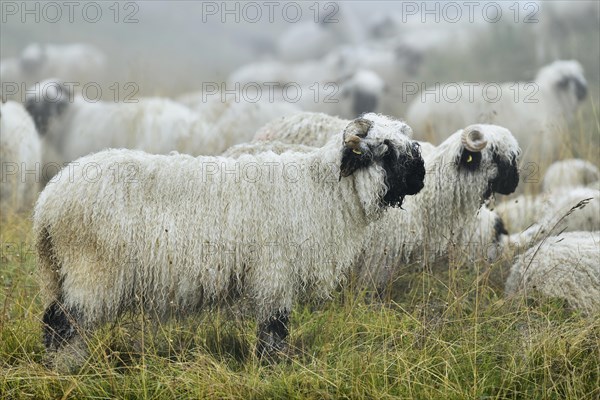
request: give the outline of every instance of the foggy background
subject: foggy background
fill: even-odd
[[[263,15],[256,22],[251,22],[255,15],[253,8],[243,9],[245,3],[229,2],[155,1],[120,2],[117,16],[115,2],[96,2],[103,14],[93,23],[86,21],[83,14],[87,2],[77,2],[73,9],[73,22],[69,21],[68,8],[60,1],[54,3],[60,6],[62,16],[54,23],[55,7],[48,6],[43,16],[45,3],[35,2],[28,3],[29,11],[39,7],[40,22],[35,21],[36,14],[23,14],[21,2],[2,1],[2,21],[0,47],[2,59],[17,57],[22,49],[30,43],[88,43],[98,47],[108,56],[110,71],[106,78],[110,82],[137,81],[142,96],[154,95],[171,96],[199,89],[203,81],[224,81],[229,73],[243,64],[263,59],[277,59],[276,42],[284,32],[302,21],[311,21],[314,17],[315,2],[293,2],[302,9],[302,19],[297,23],[287,21],[282,12],[287,2],[274,2],[273,22],[269,21],[265,2],[256,2]],[[425,48],[423,63],[414,79],[427,82],[445,82],[455,80],[483,80],[499,82],[510,80],[532,80],[539,67],[557,58],[578,60],[584,67],[593,99],[598,99],[598,84],[600,80],[600,31],[598,25],[598,5],[592,1],[536,2],[490,2],[502,7],[502,15],[498,22],[486,22],[482,14],[488,2],[477,2],[473,8],[475,20],[470,23],[465,2],[455,2],[464,12],[457,23],[449,22],[440,11],[444,3],[438,3],[440,20],[436,23],[434,14],[423,14],[422,2],[378,1],[348,1],[335,3],[340,7],[335,13],[336,25],[369,41],[369,29],[387,15],[406,20],[397,38]],[[409,15],[401,3],[412,3],[420,8],[416,15]],[[331,2],[320,2],[318,7],[324,15],[331,9]],[[237,9],[238,23],[234,14],[222,14],[224,4],[230,10]],[[90,20],[95,19],[95,6],[86,8]],[[435,2],[428,2],[423,9],[435,9]],[[439,32],[440,44],[435,46],[436,37],[430,31]],[[523,22],[528,16],[539,21],[527,23]],[[489,16],[494,17],[494,8],[488,8]],[[17,13],[13,15],[12,5],[19,7]],[[288,8],[290,16],[294,17],[294,8]],[[516,22],[515,9],[520,13]],[[212,15],[214,5],[219,9]],[[433,45],[423,43],[434,41]],[[453,35],[460,39],[452,40]]]

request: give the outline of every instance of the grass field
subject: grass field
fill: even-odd
[[[488,267],[473,265],[459,269],[451,262],[449,268],[435,273],[417,272],[400,276],[386,302],[364,301],[367,297],[348,286],[329,302],[296,308],[292,315],[290,349],[277,363],[262,362],[254,357],[255,322],[228,317],[226,312],[214,310],[195,318],[158,325],[147,318],[129,318],[86,339],[91,350],[85,365],[73,374],[61,375],[44,367],[44,350],[41,340],[42,301],[38,295],[34,256],[30,248],[30,220],[25,216],[10,216],[2,225],[2,251],[0,305],[0,399],[123,398],[128,399],[213,398],[301,398],[324,399],[350,398],[481,399],[598,399],[600,395],[600,318],[582,316],[560,301],[540,299],[503,299],[501,285],[502,263]]]

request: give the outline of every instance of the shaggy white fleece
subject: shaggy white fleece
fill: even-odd
[[[566,124],[571,120],[587,93],[587,85],[581,65],[576,61],[557,61],[540,69],[533,83],[515,82],[499,84],[489,83],[488,89],[483,90],[485,83],[481,83],[471,91],[464,83],[458,83],[460,91],[454,86],[447,90],[445,95],[416,96],[410,105],[406,115],[406,120],[413,129],[417,138],[433,140],[435,144],[443,141],[448,133],[473,123],[489,123],[503,126],[514,133],[524,151],[524,156],[531,160],[534,155],[543,158],[554,155],[561,146],[561,134],[566,133]]]
[[[1,170],[0,193],[0,211],[31,209],[38,193],[38,184],[40,177],[41,165],[40,167],[41,155],[40,141],[33,122],[31,118],[21,104],[11,101],[0,104],[0,158]]]
[[[340,159],[349,151],[344,132],[339,132],[324,147],[305,153],[243,155],[238,158],[152,155],[138,151],[108,150],[82,158],[71,164],[42,192],[35,208],[34,223],[42,285],[47,298],[79,312],[82,325],[92,327],[100,321],[113,320],[125,311],[136,311],[142,306],[162,316],[196,311],[201,306],[236,299],[261,321],[278,311],[288,310],[301,294],[326,297],[344,277],[361,245],[369,223],[382,216],[382,199],[388,190],[385,169],[377,160],[390,150],[413,159],[412,142],[398,127],[404,124],[376,115],[367,116],[372,125],[353,152],[371,149],[374,161],[340,178]]]
[[[581,310],[589,314],[597,313],[600,309],[600,232],[571,232],[549,237],[530,249],[516,260],[506,283],[505,291],[506,295],[511,296],[520,293],[526,296],[535,293],[540,293],[544,296],[565,299],[570,306]]]

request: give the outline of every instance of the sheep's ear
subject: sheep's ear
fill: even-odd
[[[348,124],[344,131],[343,138],[344,141],[343,146],[342,157],[340,169],[340,178],[349,176],[358,169],[368,166],[372,161],[372,153],[367,144],[362,140],[367,136],[368,132],[372,125],[372,122],[363,118],[357,118]]]
[[[463,148],[459,158],[458,163],[461,167],[471,171],[475,171],[479,168],[481,164],[482,156],[481,152],[473,152],[465,148]]]

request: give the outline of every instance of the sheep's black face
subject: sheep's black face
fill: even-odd
[[[353,105],[353,114],[357,116],[367,113],[376,111],[378,104],[378,99],[376,95],[371,93],[366,92],[362,90],[357,90],[354,92]]]
[[[575,95],[578,101],[584,100],[587,96],[588,88],[587,90],[587,85],[578,78],[574,76],[564,76],[561,80],[557,82],[556,86],[559,91],[567,91],[571,90]]]
[[[484,197],[488,197],[494,192],[506,195],[513,193],[517,186],[519,181],[519,173],[517,165],[516,157],[513,157],[510,161],[494,153],[493,158],[493,162],[496,164],[498,172],[497,176],[490,181],[489,185]]]
[[[519,179],[519,174],[515,157],[510,161],[493,152],[492,160],[496,167],[498,172],[496,176],[488,182],[488,186],[483,194],[483,198],[489,198],[493,193],[510,194],[516,189]],[[464,148],[463,149],[457,161],[459,169],[463,169],[470,172],[474,172],[481,169],[482,157],[482,152],[474,152]]]
[[[375,163],[381,164],[385,172],[386,192],[381,200],[384,206],[401,206],[404,196],[417,194],[424,186],[425,167],[420,151],[420,145],[416,142],[411,142],[410,155],[390,140],[368,143],[367,134],[372,125],[371,121],[363,118],[359,118],[349,123],[344,132],[344,143],[340,168],[340,178],[349,176],[359,169],[369,167]]]
[[[382,158],[382,165],[386,173],[386,184],[388,189],[383,198],[384,205],[389,206],[401,206],[405,195],[416,195],[424,186],[425,171],[424,162],[421,156],[419,143],[412,142],[411,155],[402,154],[387,141],[384,144],[388,145],[388,150]]]
[[[587,96],[588,90],[586,85],[579,80],[577,78],[575,81],[575,91],[577,99],[580,101],[584,100]]]
[[[39,135],[42,136],[47,133],[48,128],[48,124],[51,118],[61,115],[68,106],[70,95],[69,91],[64,86],[57,84],[58,95],[51,97],[48,96],[46,90],[43,90],[41,95],[35,95],[28,98],[25,103],[25,108],[31,116],[34,122]]]

